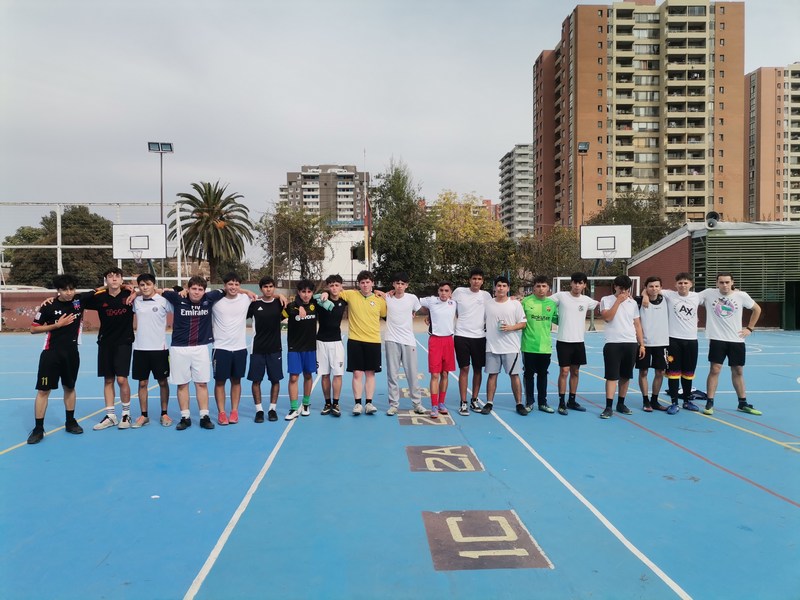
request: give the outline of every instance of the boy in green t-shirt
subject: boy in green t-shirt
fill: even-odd
[[[552,348],[551,333],[552,325],[557,323],[557,305],[552,299],[548,297],[550,288],[546,277],[541,275],[534,279],[534,294],[524,297],[522,304],[527,324],[522,333],[521,348],[523,355],[524,376],[523,377],[526,403],[526,409],[530,412],[534,405],[534,396],[533,387],[535,374],[538,399],[538,410],[548,413],[555,412],[547,403],[547,376],[551,358]]]

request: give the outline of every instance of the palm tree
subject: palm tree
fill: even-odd
[[[220,186],[219,181],[213,184],[202,182],[190,184],[197,194],[180,193],[176,195],[183,200],[167,215],[172,218],[169,239],[173,240],[177,237],[176,218],[176,210],[182,208],[181,223],[183,243],[187,254],[198,260],[207,259],[210,267],[210,281],[216,281],[218,265],[224,260],[241,260],[244,254],[245,241],[253,243],[253,225],[249,218],[249,209],[237,201],[244,197],[237,193],[225,195],[227,185]],[[189,213],[188,218],[185,213],[188,208]]]

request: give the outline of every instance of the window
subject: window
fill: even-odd
[[[603,59],[598,57],[597,62],[598,65],[602,65],[603,63]]]
[[[723,181],[719,181],[718,184],[718,188],[722,189],[723,187],[724,189],[724,183]]]
[[[602,189],[602,184],[597,184],[597,189],[598,191],[602,191],[603,187]]]
[[[718,202],[720,205],[724,204],[724,198],[722,197],[720,197]]]
[[[602,206],[602,199],[597,199],[597,206]]]
[[[720,133],[719,135],[719,139],[720,141],[724,141],[724,134]]]
[[[724,102],[720,102],[719,105],[719,110],[723,110],[725,109],[725,105]]]
[[[603,28],[601,25],[597,27],[598,34],[599,33],[603,33]]]
[[[602,89],[598,89],[597,91],[597,95],[600,97],[604,96],[603,95],[603,91]]]
[[[720,78],[724,78],[725,76],[725,72],[722,70],[719,71],[719,76]]]
[[[603,105],[597,105],[597,108],[598,112],[603,112]]]
[[[598,81],[602,81],[603,80],[603,76],[602,73],[598,73],[597,75],[597,79]]]
[[[719,45],[721,46],[725,46],[725,40],[724,38],[720,38],[719,41]]]
[[[601,42],[597,42],[597,46],[600,50],[601,49],[603,48],[603,43]]]
[[[598,160],[602,160],[603,157],[602,152],[598,152],[597,155]]]
[[[598,168],[597,170],[597,174],[601,176],[603,175],[603,171],[602,168]]]
[[[725,30],[725,22],[720,22],[719,27],[720,30]]]
[[[719,88],[719,92],[720,94],[724,94],[725,91],[724,86],[720,86]]]
[[[724,118],[719,118],[719,125],[722,126],[724,125]]]
[[[603,10],[601,9],[597,11],[597,15],[600,17],[604,16],[603,15]]]
[[[720,173],[724,172],[724,167],[723,165],[719,165],[718,170]]]
[[[720,6],[719,9],[719,13],[721,14],[725,14],[725,8],[724,6]]]
[[[603,126],[603,122],[598,120],[597,125],[598,128],[602,128]]]

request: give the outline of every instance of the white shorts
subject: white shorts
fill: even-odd
[[[173,385],[180,385],[192,382],[197,383],[208,383],[211,379],[211,361],[209,351],[209,345],[199,345],[201,346],[169,347],[170,365],[169,383]]]
[[[344,372],[344,359],[345,355],[344,346],[341,341],[318,341],[316,343],[316,351],[318,367],[317,371],[319,375],[323,375],[342,376]]]
[[[498,354],[487,352],[485,369],[487,374],[499,374],[502,368],[508,375],[519,375],[522,371],[521,359],[519,353],[514,353]]]

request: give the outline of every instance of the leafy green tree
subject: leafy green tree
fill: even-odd
[[[551,229],[546,235],[540,238],[527,236],[519,240],[517,250],[518,256],[519,274],[524,283],[529,284],[535,275],[545,275],[551,278],[557,276],[564,276],[576,271],[587,271],[591,262],[580,259],[580,247],[578,234],[574,229],[556,226]]]
[[[202,182],[190,184],[196,193],[177,193],[181,200],[168,216],[172,218],[169,239],[176,240],[176,210],[182,209],[181,222],[183,244],[187,255],[195,259],[199,262],[204,259],[209,262],[211,282],[217,280],[219,266],[222,261],[239,260],[244,256],[246,242],[253,242],[252,227],[248,208],[237,200],[243,199],[242,194],[234,193],[226,195],[227,185],[220,186],[219,181],[213,184]]]

